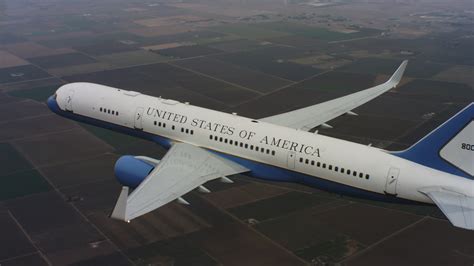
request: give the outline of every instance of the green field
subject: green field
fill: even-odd
[[[2,167],[2,172],[0,176],[2,183],[0,187],[0,200],[4,200],[39,192],[47,191],[50,190],[50,186],[36,170],[30,168],[33,168],[24,157],[19,153],[8,143],[0,143],[0,164]]]
[[[144,64],[148,64],[162,62],[170,60],[170,58],[165,56],[160,55],[156,53],[151,52],[142,50],[137,50],[139,51],[135,51],[116,53],[99,56],[98,55],[97,59],[103,62],[108,63],[112,65],[120,67],[136,65]]]
[[[1,175],[5,175],[14,172],[27,170],[33,168],[24,157],[18,152],[16,150],[13,146],[7,143],[0,143],[0,163],[2,170]]]
[[[380,34],[380,30],[365,28],[356,29],[357,32],[350,33],[346,33],[334,31],[329,30],[324,28],[314,27],[296,23],[286,22],[271,22],[269,23],[262,23],[255,25],[258,27],[264,29],[280,32],[285,32],[289,34],[296,35],[328,41],[335,41],[351,39],[359,38],[363,37],[376,35]]]
[[[4,175],[0,176],[0,178],[2,181],[2,186],[0,186],[0,200],[5,200],[17,197],[25,196],[30,194],[42,192],[49,191],[51,188],[45,179],[35,170],[30,170],[26,171],[16,172],[9,175]]]
[[[136,138],[128,135],[115,132],[111,130],[101,128],[85,124],[81,124],[81,126],[99,138],[103,140],[118,150],[123,149],[129,146],[133,143],[140,140]]]
[[[11,91],[7,93],[11,96],[30,99],[35,100],[41,102],[45,102],[49,96],[50,96],[55,93],[59,86],[54,86],[36,87],[34,88],[21,90]]]
[[[217,26],[209,28],[209,30],[235,35],[245,38],[252,39],[263,39],[280,37],[290,35],[290,33],[282,32],[269,29],[261,28],[257,27],[253,24],[229,24],[225,25]]]

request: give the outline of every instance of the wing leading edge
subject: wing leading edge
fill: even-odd
[[[181,196],[196,188],[200,188],[205,183],[211,180],[249,171],[247,168],[226,159],[220,157],[199,147],[183,143],[178,143],[173,145],[157,166],[132,193],[128,196],[128,187],[123,187],[122,191],[116,204],[111,217],[121,220],[128,221],[147,213],[164,205],[176,199],[180,199],[185,202]]]
[[[325,125],[326,122],[346,113],[350,114],[354,114],[351,110],[377,97],[398,85],[402,77],[408,61],[404,60],[387,82],[355,93],[338,98],[325,102],[296,110],[260,119],[262,121],[302,130],[309,130],[320,125]]]

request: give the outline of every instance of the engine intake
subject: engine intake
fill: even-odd
[[[115,164],[114,171],[115,175],[117,179],[122,185],[127,186],[132,188],[136,188],[149,174],[153,170],[156,165],[151,162],[156,160],[149,158],[151,160],[143,160],[147,157],[137,157],[129,155],[124,155],[117,160]]]

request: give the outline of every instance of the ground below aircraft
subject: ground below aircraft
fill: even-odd
[[[111,217],[125,221],[129,221],[174,200],[185,204],[189,204],[182,196],[196,188],[205,193],[211,192],[203,185],[208,181],[216,179],[231,183],[229,176],[241,173],[266,180],[294,182],[338,193],[384,201],[413,202],[436,204],[456,227],[474,230],[474,103],[470,104],[443,124],[405,151],[393,152],[308,132],[315,127],[329,127],[328,121],[342,115],[356,115],[352,110],[397,86],[407,65],[405,60],[387,82],[346,96],[304,108],[265,118],[253,119],[203,108],[169,99],[158,98],[139,93],[91,83],[74,83],[63,85],[48,100],[47,104],[52,111],[67,118],[150,140],[170,150],[161,160],[142,156],[124,155],[115,164],[115,174],[123,187]]]

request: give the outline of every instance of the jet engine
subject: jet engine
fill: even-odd
[[[114,172],[117,179],[122,185],[132,188],[136,188],[150,173],[156,166],[159,162],[159,160],[143,156],[136,156],[126,155],[119,158],[115,163]]]

